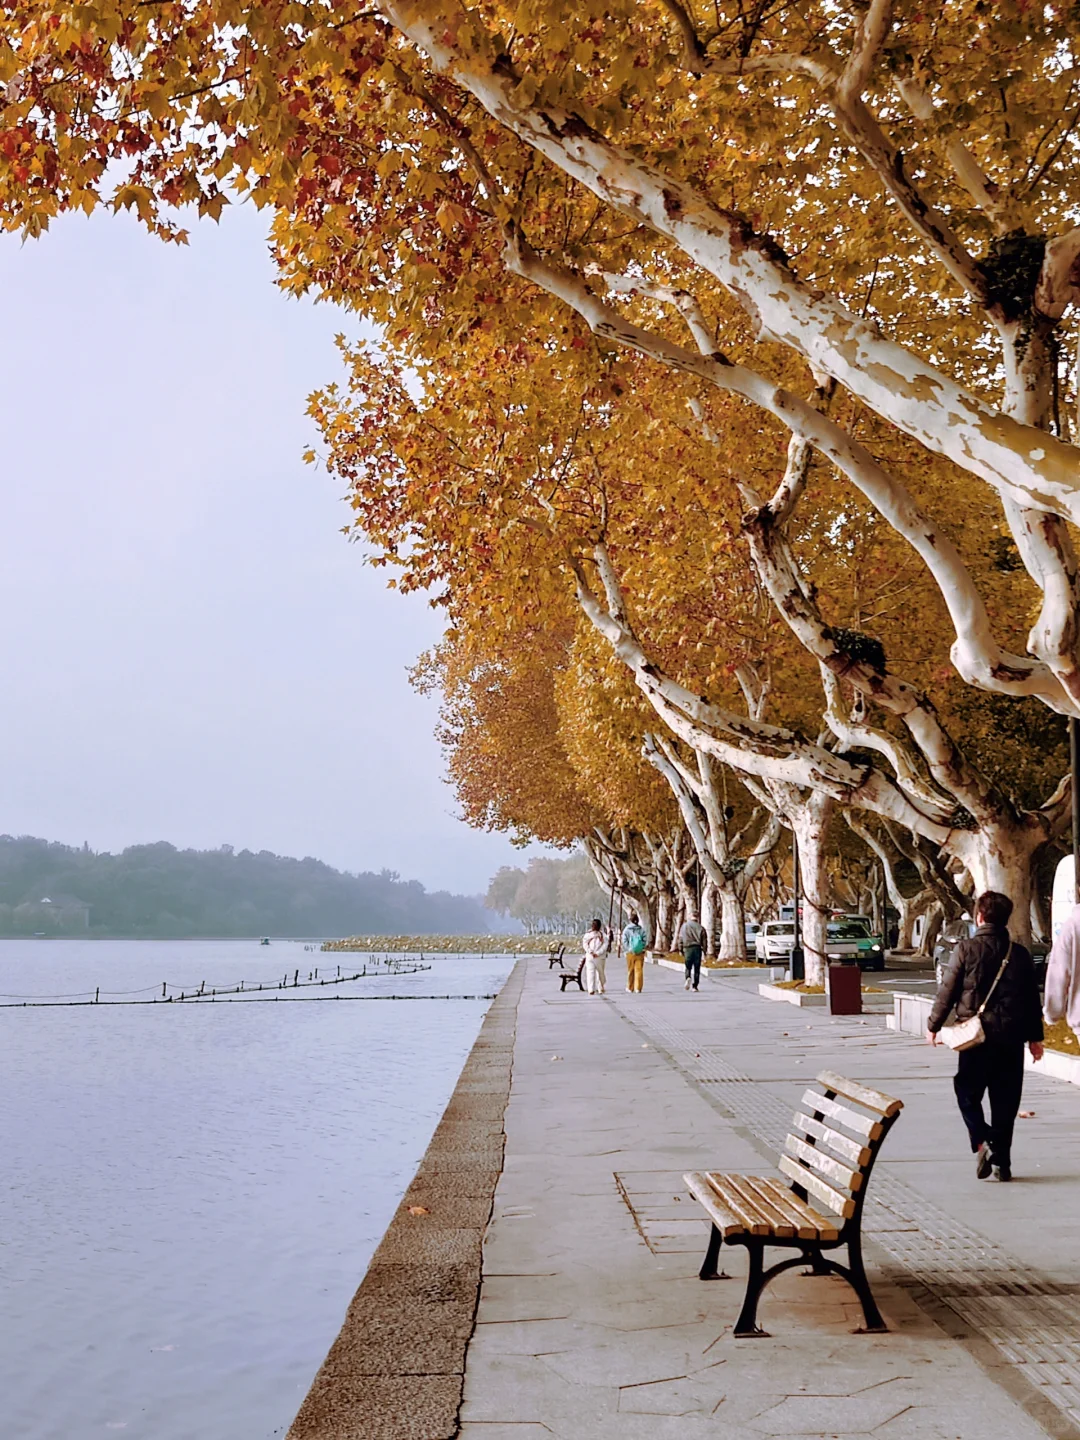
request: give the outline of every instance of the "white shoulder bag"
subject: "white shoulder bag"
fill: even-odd
[[[989,992],[976,1013],[965,1021],[943,1026],[940,1032],[940,1039],[946,1046],[955,1051],[966,1051],[984,1042],[986,1037],[981,1018],[1004,972],[1012,953],[1012,943],[1009,947]]]

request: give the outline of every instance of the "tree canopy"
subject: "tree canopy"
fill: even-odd
[[[451,631],[431,670],[445,685],[452,775],[470,819],[561,843],[588,834],[592,864],[634,870],[645,850],[680,904],[690,904],[688,855],[738,908],[734,881],[780,825],[823,854],[838,806],[876,844],[931,846],[965,883],[1011,889],[1026,914],[1035,860],[1069,823],[1059,715],[1080,715],[1080,456],[1074,423],[1080,260],[1080,74],[1069,7],[969,2],[936,9],[895,0],[746,6],[741,0],[588,0],[574,12],[501,0],[382,0],[363,12],[331,0],[194,0],[150,6],[115,0],[65,7],[23,0],[0,7],[0,222],[34,236],[63,210],[129,206],[160,237],[180,240],[182,207],[212,218],[240,195],[267,208],[283,287],[336,299],[379,327],[377,348],[345,347],[349,380],[312,398],[331,467],[348,483],[356,530],[405,587],[426,588],[446,609]],[[816,861],[807,865],[817,925],[826,897]],[[735,775],[747,798],[722,804],[717,779]]]

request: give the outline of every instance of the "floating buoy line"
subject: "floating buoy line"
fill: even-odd
[[[234,1002],[247,1003],[291,1001],[417,999],[492,999],[495,995],[439,995],[411,994],[343,995],[339,992],[300,996],[295,991],[341,986],[367,978],[408,975],[428,971],[433,967],[421,955],[417,960],[384,954],[357,971],[344,975],[338,965],[335,973],[320,975],[317,967],[302,980],[299,968],[277,979],[252,982],[242,980],[233,984],[210,986],[205,982],[183,986],[167,982],[128,991],[106,991],[97,986],[94,990],[60,995],[0,995],[0,1008],[67,1007],[95,1005],[147,1005]]]

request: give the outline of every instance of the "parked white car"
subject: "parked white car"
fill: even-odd
[[[869,921],[866,917],[848,916],[836,918],[828,922],[826,933],[827,956],[831,960],[857,960],[863,968],[884,969],[884,953],[879,940],[872,935]],[[794,922],[790,918],[765,922],[755,940],[755,957],[762,963],[789,962],[794,941]]]
[[[754,939],[755,956],[759,963],[789,962],[794,941],[794,920],[776,920],[764,922]]]

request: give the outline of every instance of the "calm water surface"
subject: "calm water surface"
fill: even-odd
[[[0,1010],[0,1435],[5,1440],[88,1440],[115,1434],[141,1440],[269,1440],[284,1434],[439,1118],[490,1002],[421,999],[397,1002],[249,1003]],[[49,941],[0,941],[0,992],[17,995],[132,990],[166,981],[192,987],[277,979],[286,971],[357,958],[315,955],[292,943]],[[345,994],[493,993],[510,970],[509,958],[453,956],[417,976],[368,978],[343,989]]]

